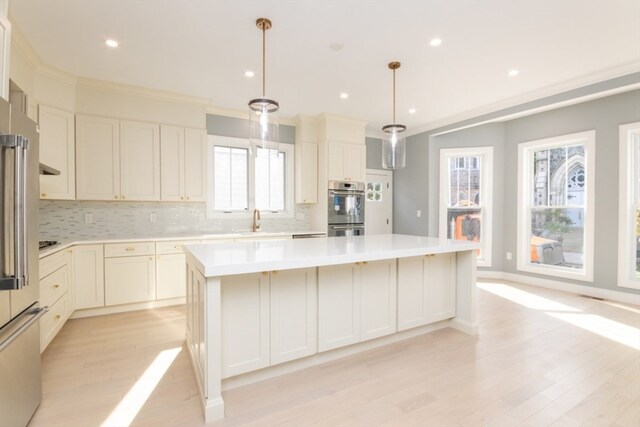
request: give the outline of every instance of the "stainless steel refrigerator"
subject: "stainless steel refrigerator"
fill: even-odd
[[[0,99],[0,210],[0,427],[17,427],[27,425],[41,401],[42,396],[41,381],[40,338],[39,319],[46,310],[39,307],[38,298],[39,294],[37,224],[39,180],[38,133],[37,124],[20,112],[12,111],[9,103]]]

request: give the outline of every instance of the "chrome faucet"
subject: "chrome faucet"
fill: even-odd
[[[255,232],[259,230],[260,229],[260,225],[257,221],[261,219],[260,215],[260,211],[258,209],[254,209],[253,214],[252,232]]]

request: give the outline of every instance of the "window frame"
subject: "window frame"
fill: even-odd
[[[492,267],[492,229],[493,193],[493,146],[484,146],[482,147],[446,148],[440,149],[440,175],[439,179],[440,185],[439,222],[439,235],[443,238],[447,237],[448,217],[448,197],[450,189],[450,180],[449,159],[456,157],[480,157],[480,205],[482,218],[481,225],[480,254],[477,259],[477,267]],[[454,170],[460,170],[457,162]],[[467,165],[466,159],[463,164]]]
[[[634,160],[638,160],[632,155],[634,152],[633,141],[629,138],[629,134],[634,131],[640,132],[640,121],[619,126],[619,216],[618,255],[618,287],[640,289],[640,279],[633,279],[630,274],[636,263],[635,256],[627,256],[636,252],[636,242],[632,236],[636,236],[635,209],[640,203],[640,190],[637,186],[640,178],[640,169]],[[634,147],[637,151],[640,147]]]
[[[594,259],[595,179],[595,150],[596,130],[575,133],[519,143],[518,148],[517,242],[517,270],[525,272],[583,281],[593,282]],[[530,262],[531,211],[533,196],[532,192],[534,159],[533,153],[537,151],[565,147],[575,145],[585,145],[585,196],[584,205],[583,265],[582,269],[576,269],[569,267],[561,267],[542,264],[534,264]]]
[[[255,207],[255,159],[252,153],[249,139],[215,135],[208,135],[207,147],[208,165],[208,180],[207,209],[207,218],[212,219],[252,218]],[[215,146],[220,146],[249,149],[248,162],[248,210],[226,212],[214,209],[215,203],[215,155],[214,150]],[[282,144],[277,144],[278,151],[285,153],[285,209],[281,211],[260,211],[261,218],[293,218],[295,214],[294,209],[294,173],[295,151],[294,144]],[[270,143],[269,148],[276,149],[276,143]]]

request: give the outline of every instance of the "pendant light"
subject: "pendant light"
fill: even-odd
[[[270,148],[275,149],[276,156],[278,152],[279,130],[278,116],[279,104],[277,101],[267,98],[265,94],[266,80],[265,61],[266,63],[266,52],[265,43],[266,31],[272,27],[271,21],[266,18],[260,18],[256,20],[256,25],[262,32],[262,96],[249,101],[250,142],[254,157],[258,156],[259,148],[265,149]]]
[[[404,134],[407,126],[396,123],[395,88],[395,71],[401,66],[400,62],[390,62],[387,67],[393,71],[393,122],[382,127],[383,134],[382,149],[382,168],[394,170],[404,168],[406,161],[406,144]]]

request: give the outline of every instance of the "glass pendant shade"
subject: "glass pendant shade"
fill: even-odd
[[[259,98],[249,101],[250,142],[254,157],[261,157],[269,153],[276,155],[278,154],[279,128],[278,115],[279,104],[273,100],[265,98]]]
[[[406,126],[399,124],[391,124],[383,127],[382,154],[382,167],[385,169],[390,169],[392,170],[404,168],[406,163],[406,143],[404,133]]]

